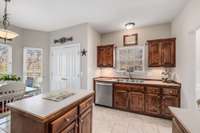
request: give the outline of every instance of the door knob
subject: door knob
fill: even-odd
[[[69,80],[66,78],[61,78],[61,80]]]

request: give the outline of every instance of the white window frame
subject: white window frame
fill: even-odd
[[[142,68],[143,66],[142,70],[143,69],[142,71],[135,71],[131,73],[136,74],[144,74],[145,72],[145,46],[141,45],[142,46],[137,45],[139,46],[135,46],[123,47],[117,48],[117,58],[116,62],[117,66],[116,69],[117,67],[117,72],[127,72],[124,70],[120,70],[120,63],[119,59],[120,59],[119,51],[122,50],[124,50],[135,49],[133,50],[138,49],[142,49],[143,50],[142,59],[143,63]]]
[[[8,47],[8,68],[7,71],[8,69],[7,74],[12,74],[12,46],[5,44],[0,43],[1,46],[5,46]],[[4,72],[4,74],[5,74],[5,73]]]
[[[26,66],[25,60],[26,58],[25,53],[26,55],[26,50],[30,49],[33,50],[40,50],[42,55],[41,58],[41,73],[42,77],[41,75],[42,81],[42,83],[44,79],[43,78],[43,48],[38,48],[28,47],[24,47],[23,50],[23,80],[25,84],[26,80],[27,74],[26,76],[27,72],[26,68],[25,64]]]

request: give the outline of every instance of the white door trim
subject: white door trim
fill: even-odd
[[[81,49],[80,45],[81,47],[80,43],[77,43],[73,44],[65,44],[56,46],[52,46],[50,47],[49,62],[49,66],[50,64],[49,69],[49,91],[51,89],[51,85],[52,73],[52,56],[53,52],[52,54],[53,49],[60,48],[66,48],[73,47],[77,46],[80,52],[81,50]],[[80,57],[80,61],[79,59],[80,63],[79,61],[80,66],[79,67],[80,81],[80,88],[81,86],[81,76],[82,78],[81,69],[81,55]]]

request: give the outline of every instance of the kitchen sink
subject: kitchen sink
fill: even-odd
[[[145,80],[137,79],[118,79],[118,82],[129,83],[143,83],[144,81]]]

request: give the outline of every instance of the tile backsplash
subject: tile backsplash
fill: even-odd
[[[164,68],[148,68],[148,70],[147,70],[143,73],[138,73],[132,74],[132,77],[135,78],[140,78],[155,79],[162,79],[162,75],[160,74],[166,69]],[[119,72],[115,69],[113,68],[97,68],[96,73],[96,77],[102,76],[103,77],[128,77],[128,73],[126,72]],[[171,76],[172,74],[171,78],[172,80],[176,80],[176,74],[173,68],[171,68],[172,73]]]

